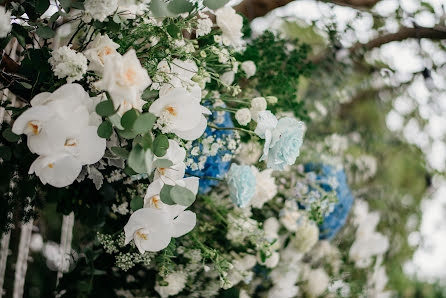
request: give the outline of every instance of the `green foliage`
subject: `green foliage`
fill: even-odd
[[[165,155],[169,146],[169,144],[167,136],[160,134],[156,136],[153,142],[153,152],[156,156],[161,157]]]

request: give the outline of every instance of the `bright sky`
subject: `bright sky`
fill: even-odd
[[[424,151],[431,167],[441,171],[445,171],[446,157],[446,146],[444,142],[446,133],[446,89],[446,71],[432,72],[432,79],[429,83],[422,79],[417,79],[410,86],[407,93],[403,94],[395,101],[394,108],[386,118],[389,129],[402,132],[408,141],[417,145]],[[409,238],[409,242],[415,245],[421,244],[412,261],[404,266],[409,274],[416,274],[421,279],[431,280],[438,278],[446,279],[446,221],[444,220],[446,212],[446,181],[436,181],[436,191],[430,196],[424,200],[422,205],[423,217],[420,230],[412,233]],[[412,73],[422,71],[425,67],[429,68],[433,62],[438,65],[446,62],[446,53],[438,49],[434,43],[426,40],[420,42],[409,40],[402,42],[394,42],[372,51],[367,58],[372,60],[379,59],[387,63],[396,72],[390,79],[397,84],[408,81]],[[329,5],[311,0],[299,0],[291,3],[285,7],[277,9],[267,17],[254,20],[252,24],[255,31],[259,32],[281,23],[279,17],[296,17],[307,22],[318,21],[317,25],[323,29],[322,20],[334,17],[341,30],[353,19],[357,11],[347,7],[336,6],[333,10]],[[398,28],[397,22],[390,17],[400,2],[402,7],[408,16],[420,8],[420,0],[383,0],[374,8],[374,12],[388,17],[385,25],[388,32],[395,32]],[[371,16],[366,15],[361,19],[352,23],[356,34],[346,35],[341,41],[346,48],[357,41],[365,42],[374,36]],[[435,15],[428,12],[406,19],[424,26],[433,26],[443,13],[441,7],[443,0],[425,0],[435,8]],[[423,129],[415,118],[404,124],[404,116],[411,112],[418,107],[423,120],[428,123]],[[442,92],[432,92],[434,86]],[[413,217],[409,225],[417,224]],[[425,55],[420,55],[421,49]]]

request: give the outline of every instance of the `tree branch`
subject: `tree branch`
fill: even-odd
[[[294,1],[295,0],[245,0],[238,5],[233,8],[240,13],[247,17],[249,20],[253,20],[254,18],[263,16],[274,9],[284,6]],[[334,4],[338,5],[351,7],[357,9],[368,9],[372,7],[381,0],[320,0],[320,1]]]
[[[375,48],[394,41],[401,41],[412,38],[417,39],[427,38],[433,40],[439,40],[446,39],[446,26],[436,26],[432,28],[418,26],[412,28],[408,27],[401,27],[398,32],[379,36],[364,44],[359,43],[348,50],[352,53],[356,52],[361,49],[368,50]]]

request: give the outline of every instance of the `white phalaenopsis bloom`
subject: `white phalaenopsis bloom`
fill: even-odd
[[[162,202],[160,198],[160,193],[164,185],[164,183],[159,179],[152,182],[147,189],[146,194],[144,198],[144,208],[151,208],[159,210],[167,213],[174,214],[180,212],[179,210],[183,211],[187,207],[179,205],[168,205]],[[199,182],[199,178],[195,177],[189,177],[178,181],[181,186],[185,187],[191,191],[195,196],[198,191]]]
[[[84,21],[88,22],[92,19],[102,22],[109,16],[115,13],[118,7],[118,0],[86,0],[84,3],[85,13],[86,11],[86,16],[84,16]]]
[[[181,147],[177,142],[173,140],[169,140],[169,147],[165,155],[161,157],[156,157],[155,160],[160,159],[166,159],[172,161],[173,165],[167,168],[157,167],[155,170],[154,178],[155,180],[159,179],[162,183],[170,185],[176,185],[178,180],[184,179],[185,172],[186,166],[184,162],[186,155],[185,149]],[[183,184],[179,186],[184,186]]]
[[[241,64],[241,68],[246,74],[247,78],[249,78],[256,74],[256,66],[254,62],[249,60],[250,61],[245,61]]]
[[[12,29],[12,24],[10,19],[11,17],[11,12],[7,11],[4,6],[0,6],[0,38],[3,38],[7,36]]]
[[[81,80],[86,73],[88,68],[87,63],[88,63],[86,57],[81,53],[79,53],[67,46],[63,46],[52,52],[52,57],[47,61],[51,64],[54,74],[59,78],[66,78],[68,83],[71,83],[75,81]]]
[[[41,155],[31,166],[29,172],[36,173],[44,184],[48,183],[56,187],[63,187],[72,184],[79,174],[83,165],[92,164],[100,160],[105,153],[106,141],[97,135],[98,116],[94,111],[94,106],[101,98],[90,98],[81,86],[77,84],[66,84],[52,93],[46,92],[38,94],[31,101],[32,107],[25,111],[14,123],[12,131],[17,134],[26,134],[28,146],[31,152]]]
[[[250,202],[251,206],[257,208],[262,208],[264,204],[273,198],[277,193],[277,186],[274,179],[276,178],[272,177],[273,169],[267,169],[260,172],[255,166],[250,166],[252,171],[256,177],[256,192]]]
[[[171,213],[171,208],[169,212],[165,212],[155,209],[157,208],[143,208],[138,210],[132,214],[128,222],[124,228],[125,234],[125,244],[127,244],[133,239],[138,250],[142,253],[146,251],[151,251],[153,252],[161,250],[168,246],[172,237],[180,237],[189,232],[196,226],[196,215],[191,211],[184,211],[186,207],[183,206]]]
[[[163,133],[174,133],[179,137],[185,140],[194,140],[200,137],[204,132],[207,126],[207,120],[203,114],[209,115],[212,113],[208,109],[200,105],[200,100],[194,97],[183,88],[175,88],[165,95],[161,96],[150,105],[149,112],[159,117],[158,122],[162,129]]]
[[[237,47],[241,45],[242,38],[243,34],[241,31],[243,24],[243,20],[242,16],[237,14],[235,10],[231,7],[227,6],[217,10],[215,13],[216,17],[216,22],[222,31],[223,35],[222,34],[223,43],[226,45],[231,45]]]
[[[141,111],[142,107],[145,103],[141,98],[142,93],[152,82],[146,70],[141,65],[136,55],[135,51],[132,49],[123,55],[114,55],[104,57],[104,70],[103,78],[99,81],[95,83],[96,88],[107,91],[110,93],[115,108],[119,107],[118,113],[122,115],[122,114],[131,109],[134,108]]]
[[[106,56],[115,55],[119,55],[116,50],[120,46],[114,42],[109,38],[107,34],[102,35],[98,34],[93,41],[88,47],[84,54],[90,62],[88,69],[96,72],[102,74],[104,70],[104,60]]]

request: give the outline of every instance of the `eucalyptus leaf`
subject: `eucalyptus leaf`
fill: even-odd
[[[176,204],[184,206],[190,206],[195,200],[195,194],[191,191],[185,187],[179,186],[180,185],[175,185],[170,191],[170,197]]]
[[[204,5],[213,10],[214,10],[218,9],[222,7],[230,1],[228,0],[204,0],[203,3]]]
[[[97,130],[97,133],[99,137],[107,139],[108,138],[110,138],[113,132],[113,127],[111,123],[107,120],[100,124]]]
[[[50,4],[50,0],[37,0],[36,3],[35,9],[37,14],[41,15],[49,8]]]
[[[96,113],[101,116],[106,117],[115,114],[115,109],[112,101],[110,100],[106,100],[101,102],[96,105]]]
[[[132,149],[129,155],[128,160],[128,165],[136,172],[141,174],[147,172],[145,162],[145,153],[143,148],[139,144],[132,148]]]
[[[126,129],[132,129],[133,127],[133,125],[138,117],[138,114],[136,110],[135,109],[131,109],[126,112],[125,112],[121,118],[121,125]]]
[[[161,190],[160,194],[160,198],[163,203],[170,205],[175,205],[176,203],[172,200],[170,192],[171,192],[171,189],[173,189],[173,186],[166,184],[165,184]]]
[[[152,143],[153,143],[152,137],[150,133],[146,133],[148,134],[143,135],[141,140],[141,144],[145,150],[146,150],[152,147]]]
[[[151,0],[150,5],[150,10],[152,14],[155,18],[164,17],[174,17],[175,15],[174,13],[170,12],[168,8],[168,4],[165,1],[161,0]]]
[[[126,149],[119,147],[112,147],[111,150],[114,154],[122,158],[123,159],[127,159],[129,157],[129,153]]]
[[[123,130],[119,130],[118,128],[118,134],[122,137],[126,139],[134,139],[138,134],[132,130],[125,129]]]
[[[11,128],[7,128],[3,131],[2,136],[9,142],[17,142],[20,138],[20,136],[12,132]]]
[[[55,31],[51,29],[52,28],[45,26],[41,26],[43,27],[40,27],[36,30],[36,34],[42,38],[47,39],[53,38],[55,35]]]
[[[144,202],[144,201],[141,197],[137,196],[133,198],[132,199],[130,203],[130,208],[134,211],[135,211],[139,209],[143,208]]]
[[[174,38],[178,38],[180,36],[180,32],[181,32],[178,26],[172,23],[166,27],[166,29],[170,36]]]
[[[156,116],[150,113],[144,113],[139,116],[135,121],[133,125],[133,129],[136,133],[143,134],[151,130],[156,120]]]
[[[113,125],[115,127],[120,130],[124,130],[124,127],[122,127],[121,122],[121,118],[119,114],[116,113],[108,117],[108,119]]]
[[[160,134],[159,135],[158,134],[153,142],[153,152],[156,156],[161,157],[165,155],[169,146],[169,144],[167,136]]]
[[[194,6],[190,1],[186,0],[171,0],[167,5],[167,9],[171,12],[175,14],[180,14],[189,12],[193,10]]]
[[[167,159],[156,159],[153,164],[154,167],[159,168],[168,168],[172,166],[173,164],[173,162]]]

